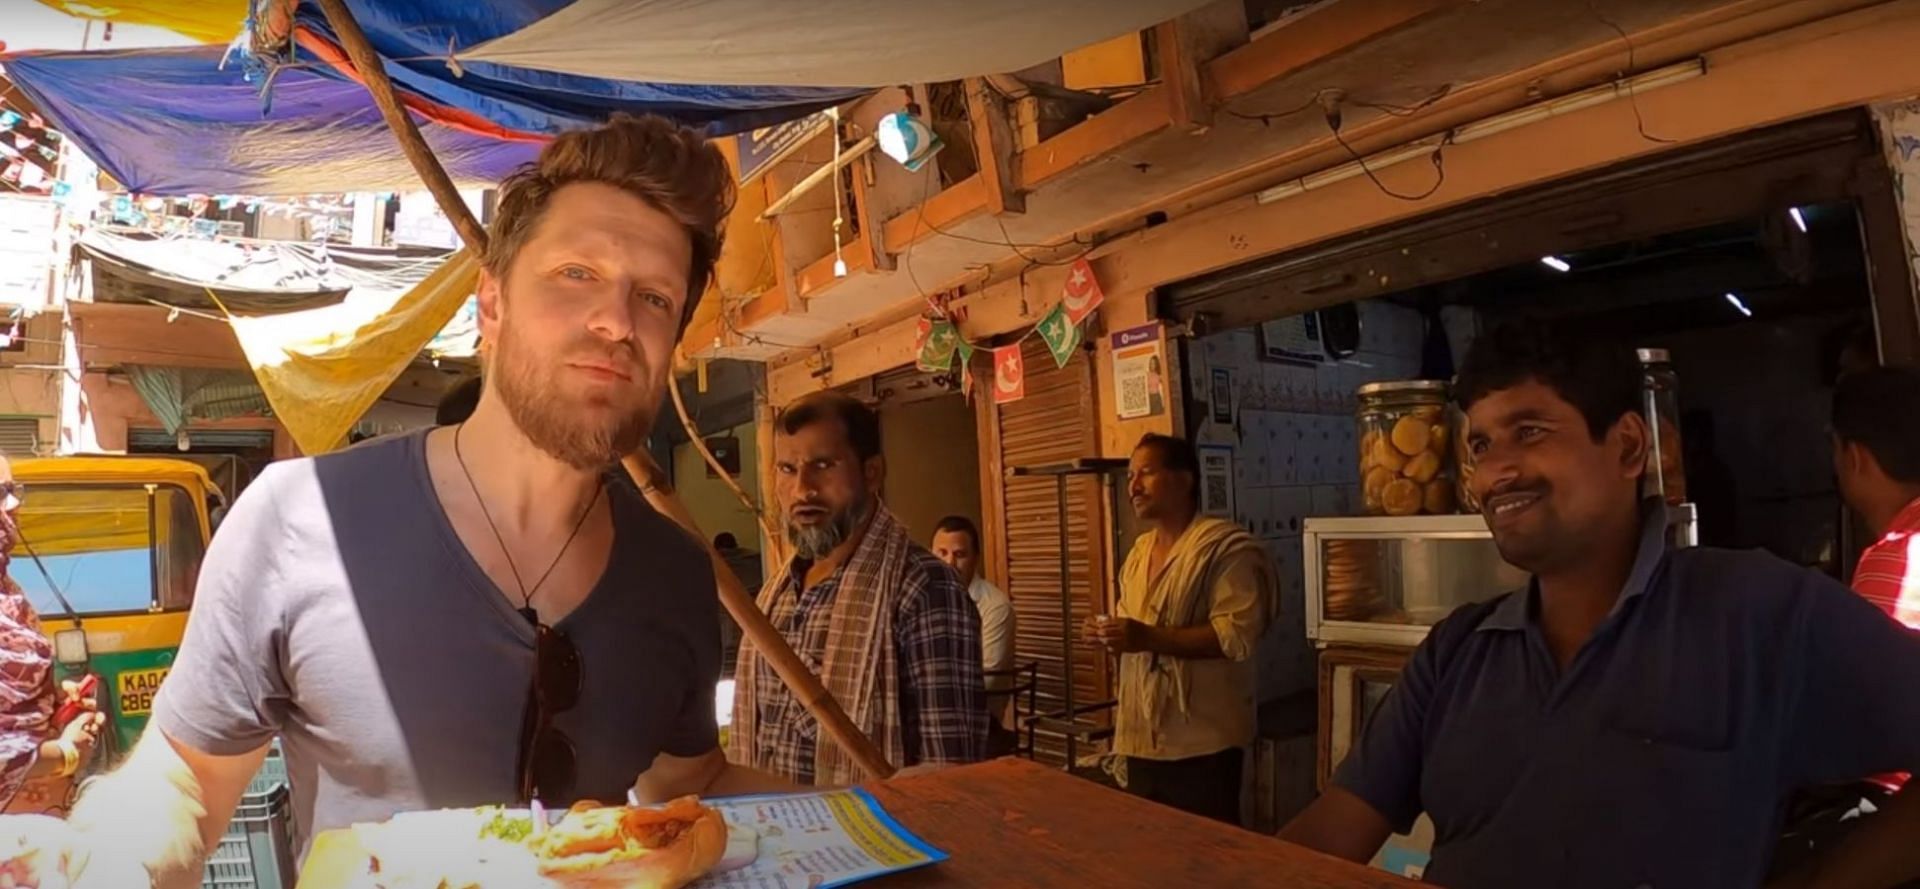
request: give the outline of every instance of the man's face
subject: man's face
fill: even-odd
[[[1191,487],[1195,481],[1189,474],[1167,468],[1157,448],[1141,446],[1131,454],[1127,479],[1130,501],[1138,518],[1151,521],[1177,514],[1191,505]]]
[[[653,424],[687,294],[692,245],[687,233],[671,218],[623,189],[599,183],[574,183],[558,189],[502,280],[483,273],[479,292],[482,335],[495,345],[487,377],[523,433],[546,453],[579,469],[598,469],[637,449]]]
[[[937,531],[931,542],[930,549],[935,556],[952,568],[959,577],[963,585],[971,585],[977,573],[979,554],[970,534],[963,530]]]
[[[1624,415],[1599,441],[1593,440],[1582,413],[1545,384],[1529,381],[1486,395],[1468,411],[1468,444],[1476,459],[1471,485],[1503,559],[1534,574],[1563,570],[1578,563],[1594,545],[1593,529],[1612,527],[1637,509],[1640,476],[1644,473],[1647,437],[1644,421],[1636,412]]]
[[[823,558],[848,539],[872,515],[871,491],[879,489],[883,463],[878,456],[862,463],[851,444],[843,424],[835,418],[809,424],[790,434],[780,429],[775,438],[776,495],[786,520],[787,535],[799,556],[812,562]]]

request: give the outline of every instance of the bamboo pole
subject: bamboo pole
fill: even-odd
[[[622,461],[641,483],[651,504],[702,539],[714,564],[720,600],[783,681],[819,721],[829,737],[875,778],[886,779],[895,772],[873,742],[859,729],[778,632],[694,524],[690,513],[664,482],[664,474],[645,455],[631,455]],[[379,59],[343,0],[318,0],[326,16],[405,154],[468,246],[477,255],[485,255],[487,233],[475,219],[399,101]],[[686,417],[676,388],[674,392],[676,407]]]
[[[780,530],[775,523],[738,484],[707,447],[696,425],[691,418],[686,408],[676,380],[670,375],[668,383],[668,390],[679,418],[693,445],[705,462],[746,508],[754,512],[757,521],[770,545],[778,546]],[[699,534],[699,530],[684,522],[689,528]]]
[[[896,771],[879,750],[850,719],[827,690],[772,627],[730,567],[709,544],[708,548],[721,601],[752,639],[775,672],[858,765],[879,780],[889,777]],[[623,465],[641,483],[644,496],[653,507],[705,541],[705,536],[649,454],[640,451],[623,459]],[[740,617],[749,614],[766,628],[774,643],[769,645]]]

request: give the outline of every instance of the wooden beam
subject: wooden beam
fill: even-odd
[[[888,220],[884,225],[886,243],[898,246],[902,250],[924,237],[934,234],[984,210],[986,206],[986,188],[980,175],[976,175],[936,193],[924,202]]]
[[[1623,41],[1609,37],[1558,57],[1459,87],[1413,119],[1386,115],[1349,123],[1347,139],[1363,153],[1409,142],[1534,101],[1536,88],[1551,96],[1590,85],[1617,72],[1625,60]],[[1788,32],[1879,4],[1866,0],[1737,0],[1629,33],[1642,69],[1728,47],[1750,46],[1757,37]],[[1020,154],[1020,186],[1033,193],[1046,183],[1169,126],[1167,91],[1158,85]],[[1164,207],[1178,219],[1204,207],[1209,214],[1250,191],[1343,162],[1345,152],[1329,138],[1316,138],[1153,199],[1131,213]],[[1378,21],[1366,28],[1353,23],[1379,10],[1399,9],[1405,25],[1421,17],[1409,0],[1385,0],[1376,4],[1332,4],[1272,29],[1253,42],[1208,63],[1207,72],[1232,72],[1256,57],[1287,49],[1277,38],[1317,34],[1384,34],[1393,29]],[[937,194],[919,206],[889,215],[884,229],[889,250],[904,253],[914,243],[969,218],[986,208],[977,176]],[[1241,79],[1208,73],[1220,100],[1234,98],[1223,90],[1253,88],[1266,81],[1260,78]],[[1321,47],[1313,59],[1332,55],[1339,50]],[[1296,53],[1292,64],[1311,64]],[[1429,13],[1446,8],[1436,2]]]
[[[876,147],[875,137],[867,136],[841,151],[837,160],[831,160],[811,172],[786,192],[772,202],[759,216],[760,221],[766,221],[779,214],[806,193],[828,179],[831,175],[850,163],[864,156]]]
[[[963,85],[973,146],[980,178],[985,186],[987,211],[996,216],[1012,213],[1025,213],[1025,201],[1019,189],[1017,170],[1016,138],[1005,102],[984,78],[967,78]]]
[[[834,267],[836,256],[830,253],[803,268],[794,270],[792,278],[795,290],[804,307],[804,300],[813,298],[833,285],[838,280]],[[868,256],[868,249],[861,243],[855,243],[842,253],[849,276],[858,274],[871,268]]]
[[[855,214],[861,238],[860,246],[868,267],[878,271],[893,271],[896,266],[895,256],[886,249],[884,226],[877,211],[874,181],[877,172],[872,153],[862,156],[855,165],[853,173]]]
[[[1252,195],[1130,237],[1130,245],[1113,245],[1113,278],[1101,277],[1108,290],[1180,280],[1419,215],[1435,213],[1486,196],[1537,185],[1671,149],[1673,145],[1703,142],[1909,91],[1920,81],[1920,56],[1893,51],[1900,39],[1920,39],[1920,2],[1878,5],[1715,51],[1704,76],[1639,94],[1633,102],[1617,100],[1451,147],[1446,154],[1447,181],[1429,200],[1415,204],[1391,198],[1362,177],[1261,206]],[[1415,189],[1433,181],[1431,171],[1411,162],[1377,172],[1391,186]],[[1890,52],[1887,63],[1863,68],[1850,61]],[[1671,143],[1651,141],[1641,135],[1641,124]]]
[[[339,37],[342,46],[358,70],[384,119],[396,137],[404,154],[468,247],[477,256],[484,255],[487,239],[485,230],[467,207],[455,186],[435,157],[408,112],[401,107],[394,87],[379,57],[343,0],[318,0],[326,18]]]
[[[1114,152],[1126,145],[1170,126],[1167,91],[1163,85],[1155,85],[1103,112],[1020,154],[1020,186],[1031,191],[1053,178]]]
[[[1688,145],[1911,91],[1920,81],[1920,56],[1899,48],[1920,41],[1920,1],[1879,4],[1734,43],[1712,53],[1707,75],[1640,94],[1632,104],[1620,99],[1451,147],[1446,154],[1447,183],[1426,202],[1411,203],[1388,197],[1365,178],[1356,178],[1262,206],[1251,195],[1106,243],[1089,256],[1109,298],[1103,317],[1127,297],[1159,286],[1518,189],[1547,183],[1672,148],[1641,137],[1636,116],[1660,136]],[[1021,297],[1058,291],[1064,272],[1048,266],[969,294],[955,304],[969,313],[963,331],[976,340],[1034,323],[1020,308],[1043,300]],[[851,379],[911,361],[912,323],[907,321],[863,334],[861,341],[828,348],[840,379]],[[781,365],[768,369],[769,396],[778,404],[819,386]],[[1389,185],[1410,189],[1429,185],[1433,174],[1418,163],[1379,171]],[[1860,58],[1880,59],[1884,64],[1858,66]]]
[[[1245,4],[1239,0],[1221,0],[1155,27],[1154,32],[1159,80],[1169,88],[1168,112],[1174,126],[1190,132],[1204,131],[1213,124],[1214,107],[1219,98],[1208,93],[1202,71],[1208,62],[1247,42],[1248,28]]]
[[[170,310],[156,306],[76,301],[69,303],[74,326],[74,340],[84,367],[99,368],[131,364],[234,369],[248,368],[246,356],[228,323],[182,311],[176,318]]]
[[[767,294],[782,313],[801,314],[806,311],[799,287],[797,271],[787,256],[786,240],[777,228],[771,238],[771,255],[775,268],[775,288]]]
[[[1342,132],[1347,142],[1362,154],[1417,141],[1536,101],[1542,96],[1556,96],[1601,83],[1617,75],[1626,61],[1624,42],[1612,37],[1512,71],[1478,80],[1452,90],[1418,115],[1408,119],[1383,113],[1362,121],[1349,120]],[[1731,3],[1653,25],[1629,34],[1637,70],[1647,71],[1711,51],[1840,16],[1874,4],[1874,0],[1737,0]],[[1193,184],[1162,201],[1178,215],[1183,209],[1207,206],[1348,161],[1347,149],[1324,134],[1270,155],[1257,162]],[[1289,31],[1291,24],[1261,39]],[[1258,40],[1235,55],[1260,45]]]
[[[1204,94],[1201,70],[1195,60],[1187,29],[1177,20],[1162,23],[1154,28],[1161,83],[1167,88],[1168,114],[1174,127],[1191,132],[1204,131],[1212,126],[1213,110]]]
[[[1362,3],[1334,3],[1312,10],[1204,66],[1205,94],[1222,101],[1245,94],[1263,85],[1441,10],[1465,5],[1469,0],[1374,0]]]

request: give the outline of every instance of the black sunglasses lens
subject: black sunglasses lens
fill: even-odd
[[[570,740],[558,730],[550,728],[539,735],[533,754],[533,777],[537,792],[544,802],[569,803],[573,800],[576,767],[575,752]]]
[[[577,705],[582,679],[581,663],[578,651],[568,638],[561,632],[542,626],[537,631],[536,653],[540,701],[549,715],[566,711]]]

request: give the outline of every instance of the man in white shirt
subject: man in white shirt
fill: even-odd
[[[979,573],[980,539],[976,525],[968,518],[956,515],[943,518],[937,524],[929,548],[934,555],[953,569],[967,589],[980,617],[983,669],[988,674],[986,682],[993,719],[990,725],[989,755],[999,755],[1010,751],[1014,738],[1011,729],[1011,697],[993,693],[1003,691],[1012,684],[1012,676],[994,674],[1014,667],[1015,616],[1009,596]]]

